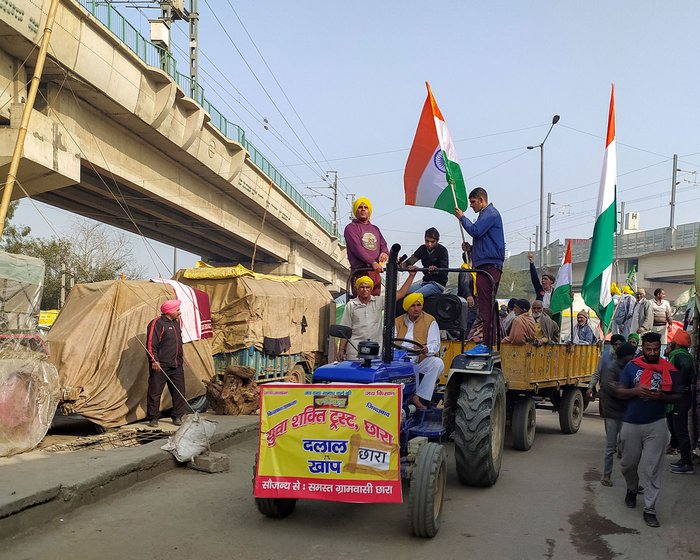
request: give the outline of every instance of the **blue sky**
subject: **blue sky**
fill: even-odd
[[[481,2],[445,1],[438,5],[421,2],[317,2],[200,0],[200,77],[209,101],[245,129],[249,138],[323,214],[330,216],[331,200],[316,194],[331,194],[320,178],[327,169],[339,171],[342,227],[350,211],[345,195],[368,195],[374,204],[373,219],[390,243],[399,241],[408,252],[421,244],[424,229],[435,225],[457,260],[460,235],[456,219],[443,211],[403,206],[403,169],[425,96],[424,81],[429,81],[455,142],[468,187],[482,185],[503,215],[508,248],[513,254],[526,249],[539,219],[539,152],[525,147],[541,142],[555,113],[562,116],[545,145],[545,191],[554,193],[551,239],[591,236],[601,167],[611,82],[616,88],[618,159],[618,201],[625,201],[627,211],[640,211],[642,229],[668,226],[673,153],[680,154],[676,218],[678,224],[699,219],[700,185],[695,183],[700,162],[697,54],[700,50],[697,28],[700,12],[698,2],[600,1]],[[139,248],[139,258],[152,274],[172,264],[172,250],[161,246],[158,259]],[[172,32],[180,71],[187,69],[185,25],[180,21]],[[24,202],[17,218],[33,226],[36,234],[49,234]],[[147,20],[137,10],[120,7],[147,37]],[[47,210],[61,226],[71,218],[63,212]],[[195,256],[180,254],[180,264],[193,264]]]

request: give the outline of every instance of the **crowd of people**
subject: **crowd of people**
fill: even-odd
[[[604,350],[589,386],[589,399],[599,386],[600,413],[604,420],[606,436],[601,484],[611,487],[614,457],[618,453],[626,490],[624,502],[630,508],[636,507],[638,494],[644,493],[643,519],[649,527],[660,527],[655,507],[661,489],[664,454],[678,452],[679,459],[669,467],[674,474],[694,474],[691,438],[688,428],[691,417],[695,439],[700,433],[700,393],[695,390],[697,370],[689,350],[691,343],[687,330],[676,329],[669,342],[668,332],[672,322],[672,311],[663,289],[654,289],[654,300],[648,300],[644,288],[618,287],[613,284],[611,291],[615,304],[609,349]],[[458,207],[454,212],[473,242],[462,247],[472,267],[489,274],[460,273],[458,293],[467,299],[471,316],[467,339],[492,347],[499,328],[503,342],[538,346],[563,342],[560,332],[561,318],[549,309],[556,279],[548,273],[537,274],[532,253],[528,254],[534,298],[530,299],[511,299],[499,315],[494,304],[503,268],[505,249],[502,219],[483,188],[476,188],[469,195],[470,208],[479,216],[472,223]],[[406,341],[405,346],[414,350],[419,382],[413,405],[422,409],[429,403],[436,381],[444,367],[439,357],[440,335],[435,318],[423,311],[424,298],[444,292],[447,281],[448,251],[440,243],[440,234],[434,227],[425,231],[424,244],[400,263],[410,274],[397,293],[397,301],[403,300],[404,314],[395,319],[394,337],[418,342],[418,350]],[[340,358],[353,356],[347,346],[367,338],[380,341],[383,299],[379,297],[379,276],[388,258],[387,244],[378,228],[370,223],[372,207],[368,199],[361,197],[354,204],[355,219],[345,229],[348,255],[351,266],[354,298],[346,306],[341,322],[353,328],[353,338],[341,345]],[[579,310],[571,332],[564,342],[580,345],[598,345],[608,335],[591,323],[588,311]],[[422,280],[415,282],[416,265],[420,260],[424,270]]]
[[[700,402],[694,408],[693,403],[698,397],[695,387],[697,371],[693,358],[689,351],[692,339],[687,331],[680,329],[675,332],[662,357],[662,334],[651,329],[641,335],[641,349],[626,341],[620,333],[612,335],[610,351],[603,354],[589,387],[589,397],[596,386],[600,387],[600,414],[604,418],[606,437],[601,485],[613,486],[612,475],[615,452],[621,457],[620,467],[626,486],[624,502],[627,507],[636,508],[638,494],[644,495],[643,519],[649,527],[660,527],[656,511],[656,504],[661,490],[664,455],[676,452],[669,444],[678,446],[679,459],[669,465],[672,474],[694,474],[691,437],[688,426],[692,424],[695,437],[700,433]]]

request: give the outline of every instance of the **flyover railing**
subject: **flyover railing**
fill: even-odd
[[[302,211],[327,232],[333,235],[333,226],[331,221],[321,215],[277,169],[247,140],[244,129],[229,120],[206,99],[203,88],[196,82],[192,83],[191,76],[178,72],[176,59],[168,52],[149,41],[117,10],[107,0],[78,0],[80,4],[117,37],[121,42],[146,64],[163,70],[210,115],[212,125],[220,131],[224,136],[241,144],[248,153],[251,161],[300,207]],[[339,235],[340,242],[344,242],[343,237]]]

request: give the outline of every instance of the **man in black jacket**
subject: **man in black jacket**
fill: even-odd
[[[166,383],[170,392],[173,403],[172,422],[178,426],[182,424],[182,417],[187,411],[188,405],[185,399],[185,388],[183,364],[182,336],[180,322],[180,300],[167,300],[161,307],[161,316],[151,321],[147,329],[147,353],[150,367],[148,384],[147,407],[148,426],[157,427],[159,419],[161,396]]]
[[[691,445],[688,427],[688,421],[689,413],[692,409],[692,391],[696,381],[696,373],[694,360],[688,349],[691,347],[691,338],[686,330],[678,330],[669,346],[670,351],[669,360],[678,371],[679,387],[679,400],[675,403],[671,417],[674,430],[680,450],[680,460],[671,464],[671,471],[675,474],[694,474],[691,450]]]
[[[425,231],[424,244],[417,249],[409,259],[402,263],[404,267],[413,265],[420,260],[424,268],[428,269],[423,275],[422,281],[411,286],[408,293],[420,292],[426,299],[429,295],[442,294],[446,285],[448,279],[448,275],[447,271],[439,270],[449,268],[449,257],[447,249],[439,243],[440,235],[436,228],[432,227]]]
[[[618,446],[618,437],[621,429],[627,401],[617,398],[615,393],[621,371],[634,357],[636,350],[634,346],[628,343],[622,343],[617,345],[613,359],[607,360],[601,369],[599,376],[600,390],[599,395],[600,401],[599,412],[604,421],[606,436],[606,445],[604,455],[604,466],[601,484],[605,486],[612,486],[611,476],[613,467],[613,458]]]

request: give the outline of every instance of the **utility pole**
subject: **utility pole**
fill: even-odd
[[[670,227],[675,230],[675,210],[676,188],[678,184],[677,180],[678,162],[678,155],[674,153],[673,160],[672,185],[670,207],[671,205],[670,216]]]
[[[356,193],[348,193],[346,196],[346,200],[350,201],[349,202],[350,208],[350,220],[354,219],[355,217],[353,213],[353,209],[355,202],[356,197]]]
[[[552,194],[550,191],[547,198],[547,206],[546,229],[546,234],[545,257],[545,265],[549,267],[550,255],[550,251],[549,247],[550,243],[550,231],[552,212],[551,214],[552,200]]]
[[[542,250],[541,233],[540,228],[539,226],[536,226],[535,233],[535,244],[536,248],[539,248],[540,258],[540,267],[543,267],[542,258],[543,253]]]
[[[673,161],[672,184],[670,206],[670,233],[671,237],[670,242],[670,248],[674,250],[676,243],[675,211],[676,192],[676,188],[678,184],[677,180],[678,162],[678,155],[674,153]]]
[[[190,42],[189,46],[190,62],[190,94],[193,99],[197,100],[198,68],[198,0],[190,0],[190,10],[188,15],[189,25],[189,35]]]
[[[333,191],[333,203],[332,210],[333,218],[332,223],[333,235],[338,238],[338,204],[337,197],[338,193],[337,178],[337,171],[327,171],[326,174],[327,179],[331,173],[334,174],[334,178],[333,183],[331,187]]]

